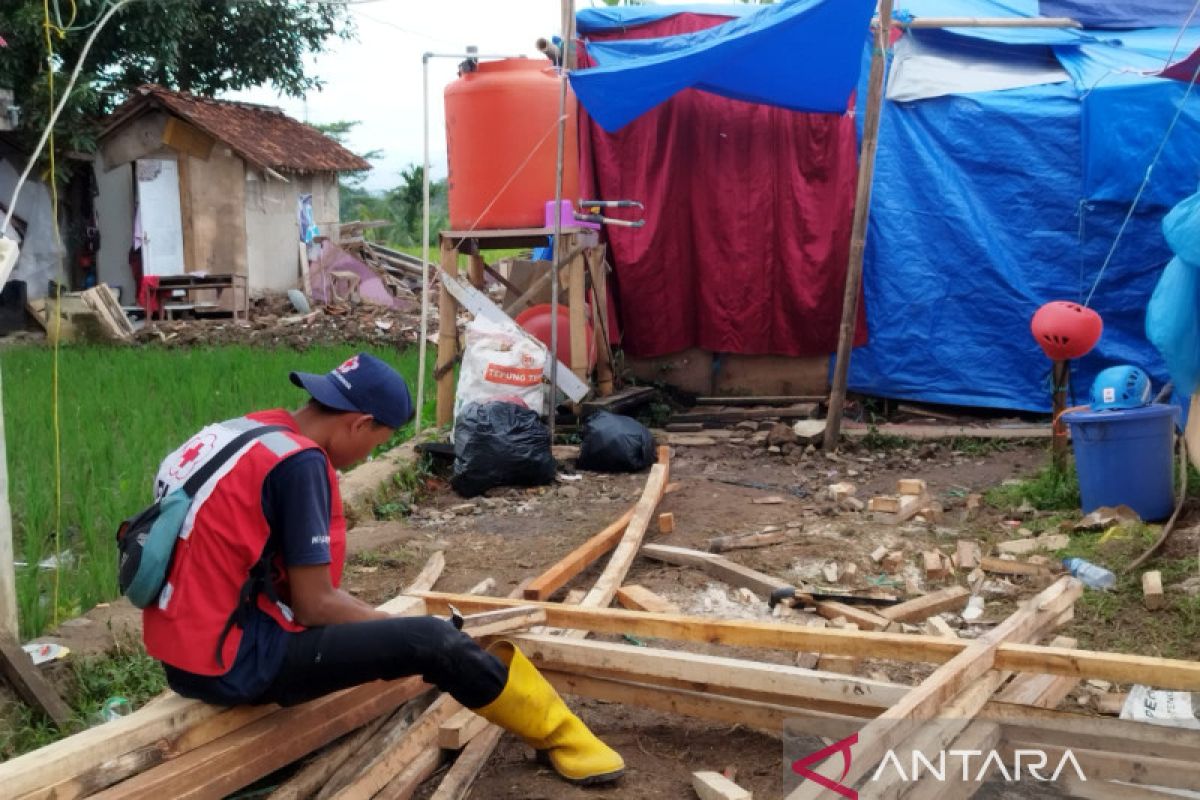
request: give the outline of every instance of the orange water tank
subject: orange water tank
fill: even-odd
[[[449,174],[449,225],[453,230],[543,227],[545,220],[545,204],[554,200],[560,78],[548,60],[516,58],[479,63],[476,71],[461,76],[444,90]],[[576,99],[568,88],[562,197],[574,201],[579,195]]]

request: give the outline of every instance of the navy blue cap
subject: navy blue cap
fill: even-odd
[[[289,373],[292,383],[304,389],[320,404],[336,410],[369,414],[379,423],[391,428],[400,428],[414,416],[414,408],[407,385],[403,377],[384,361],[367,353],[358,353],[325,375],[296,372]]]

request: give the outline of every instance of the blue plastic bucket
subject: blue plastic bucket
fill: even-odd
[[[1088,513],[1102,506],[1128,505],[1145,520],[1160,520],[1169,516],[1173,509],[1173,434],[1179,410],[1176,406],[1157,404],[1134,409],[1097,412],[1070,412],[1062,416],[1070,427],[1080,487],[1083,512]]]

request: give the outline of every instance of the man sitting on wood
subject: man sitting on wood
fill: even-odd
[[[166,582],[157,600],[143,611],[146,651],[163,662],[170,687],[178,694],[216,704],[272,703],[291,705],[358,684],[418,674],[485,718],[512,732],[546,755],[563,778],[588,784],[615,780],[625,767],[621,756],[592,735],[512,642],[499,642],[487,652],[448,621],[435,617],[395,617],[375,609],[339,588],[346,548],[346,529],[335,471],[360,461],[414,416],[405,380],[383,361],[360,353],[325,375],[291,373],[291,380],[312,396],[299,411],[268,410],[206,428],[161,462],[155,494],[160,498],[179,487],[227,444],[250,429],[257,432],[196,491],[177,541]]]

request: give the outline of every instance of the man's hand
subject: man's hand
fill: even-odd
[[[287,567],[288,579],[291,595],[291,607],[297,623],[306,627],[315,627],[332,624],[364,621],[390,617],[387,613],[376,609],[340,589],[335,588],[331,583],[328,564]]]

